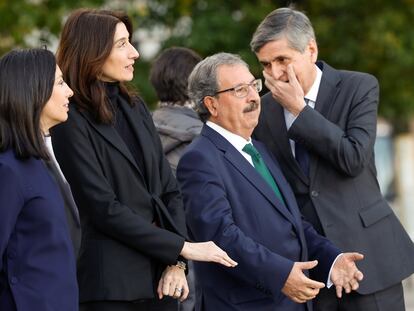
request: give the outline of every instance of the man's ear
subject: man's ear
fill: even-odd
[[[318,49],[316,41],[313,39],[311,39],[308,44],[308,50],[309,50],[312,63],[316,63],[318,55]]]
[[[218,103],[215,97],[211,96],[206,96],[204,99],[204,104],[206,108],[207,108],[210,113],[212,117],[217,117],[218,112],[217,111],[217,107]]]

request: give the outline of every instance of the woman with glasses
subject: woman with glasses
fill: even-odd
[[[182,201],[177,183],[163,154],[161,143],[145,103],[125,87],[124,83],[133,80],[134,64],[140,55],[131,43],[132,25],[128,16],[120,12],[81,9],[74,12],[70,15],[63,29],[57,53],[57,59],[65,78],[74,90],[73,107],[70,112],[68,122],[52,131],[52,140],[56,157],[70,185],[79,210],[82,228],[82,240],[78,263],[81,310],[177,310],[177,299],[184,300],[189,293],[185,275],[185,259],[217,262],[231,268],[236,263],[212,242],[200,243],[189,243],[186,239],[187,235]]]

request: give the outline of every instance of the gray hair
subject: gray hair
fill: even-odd
[[[242,65],[248,67],[247,63],[242,60],[239,55],[221,52],[208,57],[196,65],[189,77],[188,82],[188,91],[189,97],[193,100],[196,105],[196,111],[198,112],[200,119],[204,122],[206,122],[210,116],[210,113],[204,104],[204,98],[207,96],[214,96],[219,90],[217,71],[220,66],[227,65],[231,66],[238,65]]]
[[[302,53],[305,51],[307,45],[311,39],[315,40],[315,34],[311,22],[305,14],[299,11],[289,7],[290,8],[280,8],[273,11],[265,17],[265,18],[260,24],[253,35],[250,45],[253,52],[257,53],[263,46],[269,42],[279,40],[282,38],[286,38],[290,47]]]

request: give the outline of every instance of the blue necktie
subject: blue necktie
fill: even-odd
[[[304,145],[297,142],[295,142],[295,156],[296,160],[301,168],[303,172],[306,176],[309,176],[309,154],[307,150]],[[305,98],[305,102],[307,106],[309,100]]]

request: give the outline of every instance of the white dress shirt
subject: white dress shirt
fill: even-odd
[[[242,156],[253,166],[253,162],[250,155],[245,152],[242,150],[246,144],[251,143],[252,143],[251,137],[247,140],[239,135],[233,133],[218,125],[217,124],[207,120],[206,125],[208,126],[217,132],[227,140],[232,146],[236,148],[237,152],[238,150]]]
[[[315,108],[315,105],[320,85],[322,76],[322,71],[315,65],[317,73],[316,78],[312,86],[307,94],[305,94],[305,98],[308,102],[308,106],[312,107],[310,108]],[[284,114],[286,125],[288,131],[296,119],[298,117],[291,114],[288,110],[284,109]],[[295,142],[291,139],[289,139],[290,144],[292,152],[292,153],[295,157]]]

